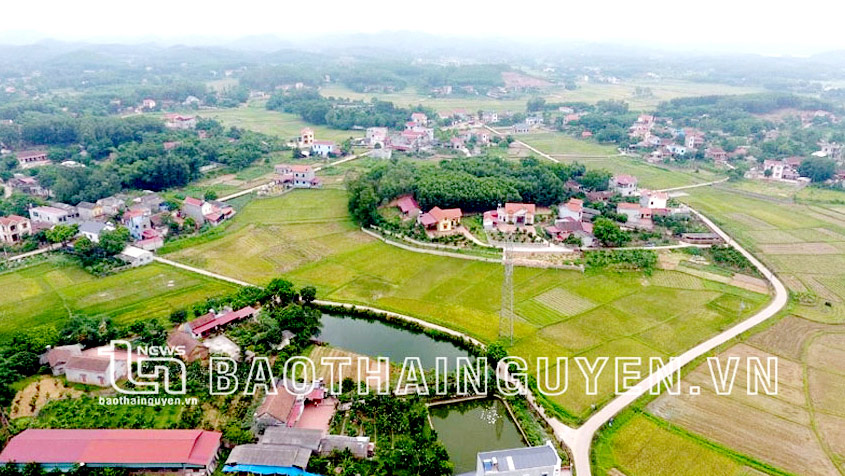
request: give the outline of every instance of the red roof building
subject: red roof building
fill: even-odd
[[[219,327],[224,326],[232,322],[251,317],[258,311],[250,306],[234,311],[223,312],[219,314],[209,313],[188,323],[188,325],[195,336],[203,336],[208,334]]]
[[[0,455],[0,463],[14,462],[19,464],[38,463],[49,469],[67,470],[78,464],[94,467],[121,467],[137,471],[147,469],[153,472],[169,469],[173,472],[185,474],[202,470],[202,474],[210,474],[216,465],[217,453],[220,446],[221,433],[202,430],[151,430],[129,429],[28,429],[10,440]]]
[[[404,195],[397,200],[396,205],[399,209],[403,216],[410,216],[416,214],[420,211],[419,206],[415,200],[412,195]]]

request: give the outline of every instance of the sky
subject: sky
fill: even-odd
[[[845,3],[832,0],[806,0],[796,2],[748,0],[713,0],[702,2],[685,2],[674,0],[653,0],[646,2],[627,0],[490,1],[434,0],[404,2],[396,0],[295,0],[239,0],[235,2],[180,0],[43,0],[24,2],[7,2],[3,7],[3,16],[7,18],[0,27],[0,43],[28,43],[44,38],[106,42],[132,42],[154,40],[184,40],[192,37],[195,43],[219,43],[245,36],[272,34],[283,38],[304,40],[322,33],[371,33],[388,30],[417,31],[439,35],[580,41],[663,47],[669,49],[687,49],[775,54],[808,54],[845,48],[845,35],[840,34]]]

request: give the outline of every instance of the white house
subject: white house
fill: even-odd
[[[73,223],[72,212],[51,206],[39,206],[29,209],[30,220],[34,222],[47,223],[53,225]]]
[[[576,221],[580,222],[583,218],[583,200],[571,198],[567,203],[559,205],[558,210],[558,218],[560,219],[571,218]]]
[[[127,246],[118,256],[118,258],[128,263],[132,267],[137,267],[152,263],[153,259],[153,254],[149,251],[144,250],[140,248],[132,246]]]
[[[510,449],[477,453],[477,463],[476,476],[560,476],[561,459],[549,441],[545,445],[532,447]]]
[[[112,224],[94,221],[85,221],[79,225],[79,234],[87,238],[94,243],[99,243],[100,237],[104,231],[113,231],[116,229]]]
[[[126,363],[124,360],[101,357],[89,356],[85,354],[72,356],[64,366],[64,372],[66,377],[69,382],[73,382],[104,387],[110,387],[112,383],[126,376],[127,372]]]
[[[388,127],[369,127],[366,131],[366,138],[365,140],[367,145],[372,146],[379,144],[384,148],[388,135]]]
[[[621,174],[612,177],[609,181],[609,188],[623,196],[632,196],[637,190],[637,178],[633,176],[625,174]]]
[[[311,147],[312,153],[323,157],[327,157],[330,155],[337,153],[338,149],[335,143],[332,141],[314,140]]]
[[[640,199],[640,206],[644,208],[657,209],[663,209],[667,208],[668,195],[666,192],[662,192],[643,190]]]

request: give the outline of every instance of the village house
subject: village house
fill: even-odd
[[[419,215],[421,211],[418,204],[415,200],[412,195],[405,195],[397,199],[396,205],[404,219],[411,218],[415,218]]]
[[[144,231],[152,229],[149,211],[142,209],[137,209],[135,210],[130,210],[124,213],[121,220],[122,225],[128,229],[133,240],[141,240],[143,236]]]
[[[793,181],[800,178],[797,168],[800,164],[800,160],[792,160],[787,159],[783,160],[765,160],[763,166],[763,172],[765,177],[780,181]]]
[[[117,257],[128,264],[132,268],[143,266],[153,262],[153,254],[146,250],[133,246],[127,246]]]
[[[126,207],[125,200],[114,196],[112,196],[97,200],[96,205],[100,207],[102,211],[103,215],[109,216],[113,216],[117,215],[123,211]]]
[[[322,430],[302,428],[290,428],[282,426],[271,426],[260,436],[257,444],[243,444],[233,448],[223,467],[223,473],[271,474],[308,476],[312,474],[305,471],[313,454],[328,455],[335,451],[343,453],[347,451],[355,457],[366,458],[373,454],[374,447],[367,437],[359,437],[336,435],[326,435]]]
[[[451,231],[460,225],[462,213],[460,208],[442,209],[438,207],[434,207],[430,211],[419,216],[418,221],[421,224],[428,230],[440,232],[444,232]]]
[[[147,98],[142,100],[142,107],[146,109],[153,109],[156,107],[156,103],[155,99]]]
[[[115,227],[109,223],[94,221],[84,221],[79,226],[79,235],[85,237],[95,243],[99,243],[102,233],[106,231],[114,231]]]
[[[84,201],[77,204],[76,208],[80,219],[86,221],[90,221],[95,220],[100,217],[104,215],[102,207],[94,203]]]
[[[566,203],[559,205],[558,210],[558,218],[563,219],[570,218],[579,222],[583,220],[583,200],[572,198]]]
[[[196,126],[196,116],[183,116],[179,114],[166,114],[165,117],[165,124],[166,128],[182,130],[194,129]]]
[[[513,134],[525,134],[529,133],[531,128],[530,127],[527,123],[523,122],[515,124],[514,124],[511,129]]]
[[[312,143],[311,150],[313,154],[320,156],[325,158],[331,155],[336,155],[339,151],[336,145],[333,141],[318,140],[314,140]]]
[[[547,226],[543,229],[551,236],[552,240],[560,242],[565,240],[570,236],[574,236],[579,239],[582,247],[592,247],[595,243],[595,238],[593,234],[593,224],[591,223],[577,220],[571,217],[567,217],[557,219],[554,225]]]
[[[11,216],[0,217],[0,242],[13,245],[21,242],[24,238],[32,233],[32,227],[29,219],[16,215],[9,215]]]
[[[275,171],[278,183],[296,188],[315,188],[320,187],[321,181],[316,175],[314,169],[309,165],[298,165],[280,164],[275,166]]]
[[[225,308],[220,312],[215,312],[211,310],[206,314],[191,321],[186,324],[188,330],[197,338],[205,337],[220,328],[234,322],[250,318],[256,316],[258,311],[250,306],[234,311],[230,308]]]
[[[684,129],[684,142],[685,146],[689,149],[697,149],[703,146],[705,142],[703,134],[699,132],[692,129]]]
[[[17,173],[12,178],[7,181],[6,186],[15,192],[35,197],[45,198],[52,195],[50,190],[40,185],[40,183],[36,177],[32,177]]]
[[[187,363],[193,362],[197,360],[204,360],[208,358],[209,353],[208,348],[202,345],[191,333],[179,328],[177,328],[170,333],[166,342],[168,347],[175,348],[182,348],[185,352],[179,357]]]
[[[384,148],[388,137],[388,132],[389,132],[387,127],[370,127],[366,129],[365,144],[371,147],[375,147],[377,144]]]
[[[481,115],[481,121],[485,123],[494,124],[499,122],[499,114],[495,111],[483,111]]]
[[[645,208],[656,209],[667,209],[668,194],[665,192],[643,190],[640,197],[640,206]]]
[[[234,208],[229,205],[222,202],[201,200],[191,197],[186,197],[181,208],[183,214],[194,219],[200,225],[207,223],[215,226],[232,217],[235,213]]]
[[[632,228],[636,228],[649,229],[653,228],[652,217],[652,210],[645,207],[641,207],[639,203],[635,203],[619,202],[616,210],[617,214],[626,216],[627,218],[625,225]]]
[[[727,154],[725,150],[720,147],[710,147],[705,150],[705,158],[713,160],[717,164],[723,164],[727,162]]]
[[[103,387],[110,387],[118,380],[126,376],[127,372],[126,362],[121,360],[97,356],[92,356],[83,354],[70,357],[64,366],[64,374],[68,381],[78,383]]]
[[[501,222],[518,226],[525,225],[533,225],[534,223],[535,210],[536,208],[534,204],[521,203],[507,203],[502,207],[501,205],[497,210],[497,219]]]
[[[302,129],[301,128],[299,139],[299,148],[310,148],[314,142],[315,136],[313,129],[307,127]]]
[[[621,174],[612,177],[609,181],[609,188],[619,194],[626,197],[634,194],[637,190],[637,178],[633,176],[625,174]]]
[[[40,206],[29,209],[30,220],[34,223],[52,226],[62,224],[70,224],[75,223],[74,214],[71,210],[64,209],[53,206]]]
[[[43,166],[51,163],[47,156],[47,152],[43,150],[27,150],[21,151],[15,153],[20,168],[25,169]]]
[[[415,112],[411,114],[411,121],[420,125],[424,126],[428,125],[428,118],[426,114],[419,112]]]
[[[548,442],[542,446],[518,448],[477,453],[477,463],[475,476],[559,476],[561,472],[561,460],[555,448]]]
[[[72,344],[50,348],[44,353],[39,356],[39,363],[42,365],[48,365],[51,369],[52,375],[56,376],[64,374],[64,370],[65,366],[71,357],[81,355],[83,349],[80,344]]]
[[[36,463],[48,472],[55,470],[65,473],[81,466],[88,468],[112,468],[138,474],[167,474],[181,476],[207,476],[214,472],[222,433],[196,429],[169,429],[159,430],[137,429],[36,429],[30,428],[14,436],[0,454],[0,463],[12,463],[22,468],[29,463]]]

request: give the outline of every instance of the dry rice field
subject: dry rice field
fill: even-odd
[[[730,395],[716,395],[713,374],[707,364],[702,364],[684,378],[681,395],[662,395],[647,406],[649,412],[685,429],[778,468],[797,474],[820,476],[836,476],[845,470],[842,437],[845,432],[845,401],[842,397],[845,393],[845,329],[796,317],[788,317],[742,343],[735,345],[719,355],[719,359],[725,366],[729,357],[741,357],[734,388]],[[778,358],[777,377],[777,395],[748,395],[749,382],[746,361],[748,356]],[[701,395],[690,395],[689,387],[700,386]]]

